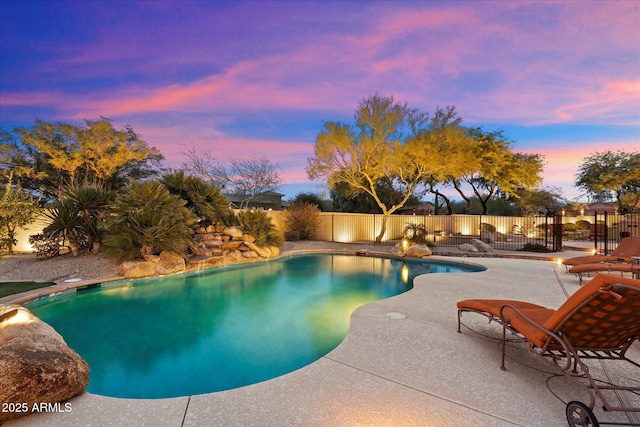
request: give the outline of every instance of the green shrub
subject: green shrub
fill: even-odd
[[[319,210],[317,205],[305,202],[296,202],[287,207],[283,212],[283,219],[285,230],[291,232],[298,232],[300,240],[307,240],[314,237],[318,230],[320,225],[319,218]]]
[[[180,253],[186,250],[188,246],[193,245],[193,228],[197,222],[197,218],[190,210],[185,207],[186,202],[179,197],[170,193],[168,189],[158,180],[141,182],[131,181],[126,188],[119,193],[109,211],[104,223],[104,234],[103,243],[105,251],[121,258],[132,258],[155,254],[165,251]]]
[[[35,248],[35,253],[36,257],[43,258],[51,258],[60,254],[60,239],[56,237],[50,237],[44,234],[40,233],[40,234],[31,235],[28,240],[31,245]]]
[[[565,231],[571,232],[575,232],[578,228],[578,226],[574,223],[569,222],[563,224]]]
[[[591,223],[589,221],[583,220],[579,220],[575,223],[579,230],[590,230]]]
[[[256,238],[255,242],[258,246],[265,247],[271,246],[282,247],[283,245],[283,239],[277,230],[271,219],[265,211],[257,210],[244,210],[239,212],[238,217],[238,223],[240,228],[245,232],[250,234]]]

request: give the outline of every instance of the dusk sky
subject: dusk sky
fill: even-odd
[[[164,167],[178,167],[185,159],[182,153],[189,149],[208,150],[221,161],[264,155],[282,167],[287,184],[279,190],[290,198],[303,191],[322,192],[324,182],[310,182],[304,169],[323,121],[351,122],[360,100],[376,93],[431,113],[439,106],[454,105],[467,126],[481,126],[488,131],[501,130],[515,142],[514,151],[545,155],[544,186],[560,186],[565,197],[573,199],[580,193],[572,185],[582,158],[605,149],[632,151],[640,149],[640,1],[372,1],[108,1],[94,0],[68,1],[0,0],[0,126],[7,131],[19,126],[33,126],[35,119],[81,123],[83,119],[111,118],[118,129],[128,124],[165,157]]]

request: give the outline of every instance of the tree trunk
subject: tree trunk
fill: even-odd
[[[73,257],[74,256],[75,257],[79,255],[79,251],[77,243],[75,240],[76,239],[69,238],[69,242],[68,245],[71,251]]]
[[[386,224],[389,214],[383,214],[382,224],[380,233],[377,235],[375,240],[376,244],[381,243],[383,237],[386,231]]]
[[[466,206],[464,210],[463,209],[463,214],[467,214],[471,209],[471,201],[462,191],[462,190],[459,185],[456,181],[453,181],[454,188],[455,188],[460,195],[465,201],[466,202]]]

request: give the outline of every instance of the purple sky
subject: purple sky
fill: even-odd
[[[108,116],[118,128],[128,124],[166,157],[164,166],[176,167],[185,159],[181,153],[193,146],[198,150],[209,150],[221,160],[263,154],[284,168],[287,184],[280,190],[290,198],[302,191],[322,191],[322,183],[310,183],[305,173],[306,159],[312,155],[315,138],[324,121],[351,121],[360,100],[377,92],[431,113],[439,106],[455,105],[466,125],[482,126],[488,131],[501,129],[516,142],[515,151],[545,154],[544,185],[561,187],[566,198],[579,196],[572,182],[583,157],[607,149],[632,151],[640,148],[640,1],[451,1],[447,2],[247,1],[67,1],[1,0],[0,5],[0,124],[5,130],[33,125],[34,120],[79,122]]]

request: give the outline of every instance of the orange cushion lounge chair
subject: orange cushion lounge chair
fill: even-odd
[[[640,279],[640,264],[636,263],[632,263],[620,262],[618,263],[606,262],[594,263],[576,265],[570,268],[567,272],[576,274],[579,278],[581,286],[583,281],[583,274],[587,274],[595,272],[606,272],[610,274],[614,272],[620,272],[622,277],[622,273],[631,273],[634,278]]]
[[[609,255],[591,255],[575,257],[564,260],[563,263],[567,269],[571,266],[603,262],[630,262],[632,261],[631,257],[640,256],[640,239],[631,237],[627,237],[622,239],[617,248]]]
[[[458,302],[458,332],[460,332],[461,317],[464,312],[473,312],[481,314],[501,324],[503,328],[501,369],[505,370],[506,330],[510,331],[527,344],[532,352],[545,356],[545,360],[557,370],[588,393],[590,400],[589,406],[577,401],[569,402],[566,407],[567,420],[571,426],[599,425],[593,410],[597,396],[601,400],[605,411],[640,412],[640,407],[613,406],[603,395],[603,390],[638,393],[640,388],[602,384],[594,380],[584,362],[585,359],[603,359],[629,362],[640,369],[640,364],[627,358],[625,354],[634,341],[640,340],[640,280],[598,273],[593,279],[584,285],[555,310],[527,302],[508,300],[494,300],[472,299]],[[576,376],[578,365],[582,373],[582,379]]]

